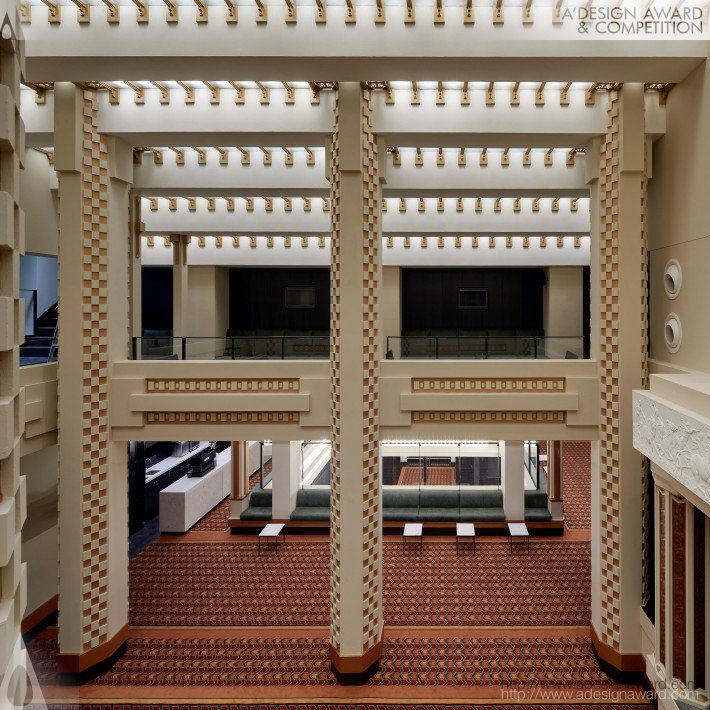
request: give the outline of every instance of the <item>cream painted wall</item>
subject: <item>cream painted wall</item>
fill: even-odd
[[[547,282],[543,291],[543,318],[545,335],[559,337],[583,335],[583,267],[575,266],[556,266],[546,268]]]
[[[58,202],[56,192],[50,189],[51,178],[54,171],[45,155],[32,149],[26,149],[24,159],[24,169],[20,171],[20,185],[21,203],[25,216],[25,247],[27,253],[57,255],[58,243]]]
[[[188,334],[196,336],[224,336],[228,327],[229,309],[229,270],[225,267],[203,266],[188,266]]]
[[[58,590],[58,537],[57,514],[58,452],[58,447],[54,445],[22,457],[20,461],[21,474],[27,477],[27,519],[23,529],[22,553],[23,561],[27,562],[28,575],[26,616],[56,595]]]
[[[675,367],[710,372],[710,332],[708,317],[710,310],[710,215],[707,194],[710,177],[710,71],[703,65],[690,74],[684,81],[674,87],[668,97],[666,134],[653,145],[653,176],[649,183],[650,310],[650,350],[652,358]],[[682,270],[682,287],[676,299],[667,298],[663,284],[663,275],[666,263],[672,258],[678,259]],[[679,316],[684,333],[678,353],[671,353],[665,345],[663,331],[666,318],[671,311]]]

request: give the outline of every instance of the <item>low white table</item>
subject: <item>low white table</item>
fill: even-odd
[[[273,539],[275,544],[275,551],[278,552],[278,539],[280,535],[283,535],[284,540],[283,541],[285,545],[286,537],[284,530],[284,524],[280,523],[272,523],[266,525],[260,532],[258,538],[258,554],[260,554],[260,549],[261,539],[265,538],[267,542],[271,539]]]
[[[513,538],[518,537],[523,539],[523,544],[525,544],[525,540],[527,537],[527,550],[529,554],[529,543],[530,537],[529,532],[525,523],[508,523],[508,525],[510,536],[510,548],[512,553],[513,543]]]
[[[405,546],[406,540],[409,538],[419,539],[420,549],[422,548],[423,542],[423,525],[420,523],[406,523],[404,527],[403,540],[403,551]]]
[[[476,549],[476,538],[475,527],[473,523],[457,523],[456,528],[456,547],[457,555],[459,552],[459,540],[467,538],[471,538],[474,554]]]

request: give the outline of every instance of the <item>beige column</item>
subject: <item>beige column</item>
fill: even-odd
[[[128,635],[127,445],[111,442],[109,434],[109,381],[112,362],[128,356],[128,291],[129,251],[128,196],[132,172],[131,150],[123,143],[98,134],[98,103],[95,90],[81,90],[71,83],[56,83],[55,88],[55,168],[59,176],[59,339],[58,388],[59,493],[59,663],[66,672],[79,673],[110,656],[122,646]]]
[[[24,127],[19,117],[22,52],[13,25],[18,12],[13,5],[2,0],[2,15],[9,24],[3,27],[3,36],[0,40],[0,100],[6,109],[0,115],[0,201],[4,223],[0,231],[0,580],[0,628],[3,634],[0,649],[0,707],[22,707],[26,694],[26,656],[21,644],[20,625],[26,606],[26,566],[21,560],[21,531],[26,515],[25,478],[20,476],[20,442],[24,429],[24,391],[20,388],[19,371],[19,347],[24,339],[24,307],[19,295],[19,256],[24,253],[24,216],[19,205],[19,184],[20,156],[24,154]],[[6,29],[10,31],[10,37],[5,36]]]
[[[279,521],[289,520],[291,514],[296,506],[296,499],[300,482],[300,463],[301,441],[278,442],[274,441],[272,445],[272,517]]]
[[[379,314],[381,215],[381,153],[371,126],[371,92],[354,83],[340,83],[336,99],[335,129],[330,150],[329,177],[331,184],[331,430],[332,451],[331,510],[330,656],[333,668],[341,677],[356,677],[376,667],[382,652],[381,503],[379,435],[379,364],[381,341]]]
[[[548,503],[551,514],[554,520],[562,519],[563,515],[562,469],[562,441],[547,441],[547,452]]]
[[[600,367],[601,414],[599,456],[592,455],[592,504],[599,507],[592,514],[592,560],[592,636],[597,650],[605,660],[622,670],[640,670],[641,633],[638,620],[642,577],[639,539],[642,526],[641,501],[644,462],[632,443],[632,390],[642,388],[647,378],[647,316],[645,200],[646,196],[644,114],[644,90],[642,84],[625,84],[622,89],[608,92],[607,131],[601,141],[598,173],[592,172],[592,196],[599,201],[592,210],[593,248],[599,253],[592,261],[592,283],[595,270],[599,269],[599,289],[592,292],[592,309],[599,313],[598,332],[592,339],[592,356],[598,355]],[[587,160],[593,164],[595,154],[587,153]]]
[[[182,358],[183,346],[183,341],[179,339],[188,335],[188,280],[187,257],[187,246],[189,242],[189,236],[178,234],[170,236],[173,247],[173,324],[174,352]],[[188,347],[185,346],[185,353]]]
[[[500,441],[501,461],[501,483],[503,494],[503,504],[505,516],[508,522],[523,522],[525,518],[524,478],[525,474],[524,459],[524,441]]]

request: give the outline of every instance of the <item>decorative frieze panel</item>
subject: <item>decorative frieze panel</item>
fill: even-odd
[[[633,444],[636,449],[706,503],[710,506],[710,421],[674,407],[648,392],[636,391],[633,395],[634,408],[633,431]]]
[[[298,378],[266,378],[258,379],[236,378],[147,378],[146,383],[147,393],[212,393],[275,392],[298,392],[300,383]]]
[[[299,424],[299,412],[243,412],[146,412],[146,419],[147,424],[226,424]]]
[[[412,378],[412,392],[442,392],[447,393],[470,392],[565,392],[565,378],[504,378],[500,377],[486,378],[453,378]]]
[[[557,423],[565,423],[565,412],[558,411],[433,411],[431,412],[412,412],[412,423],[425,423],[440,424],[468,422],[473,423]]]

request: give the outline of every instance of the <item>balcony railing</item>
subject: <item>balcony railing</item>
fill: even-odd
[[[192,336],[182,337],[160,336],[133,337],[133,352],[132,356],[134,360],[267,360],[314,359],[327,360],[329,356],[329,336],[249,336],[203,337]]]
[[[133,338],[133,360],[301,360],[306,359],[327,360],[329,356],[329,336],[251,336],[199,337],[145,336]],[[386,358],[392,359],[584,359],[584,339],[580,337],[507,336],[387,336]]]
[[[483,336],[387,336],[387,359],[580,359],[584,357],[584,337],[512,336],[487,335]]]

